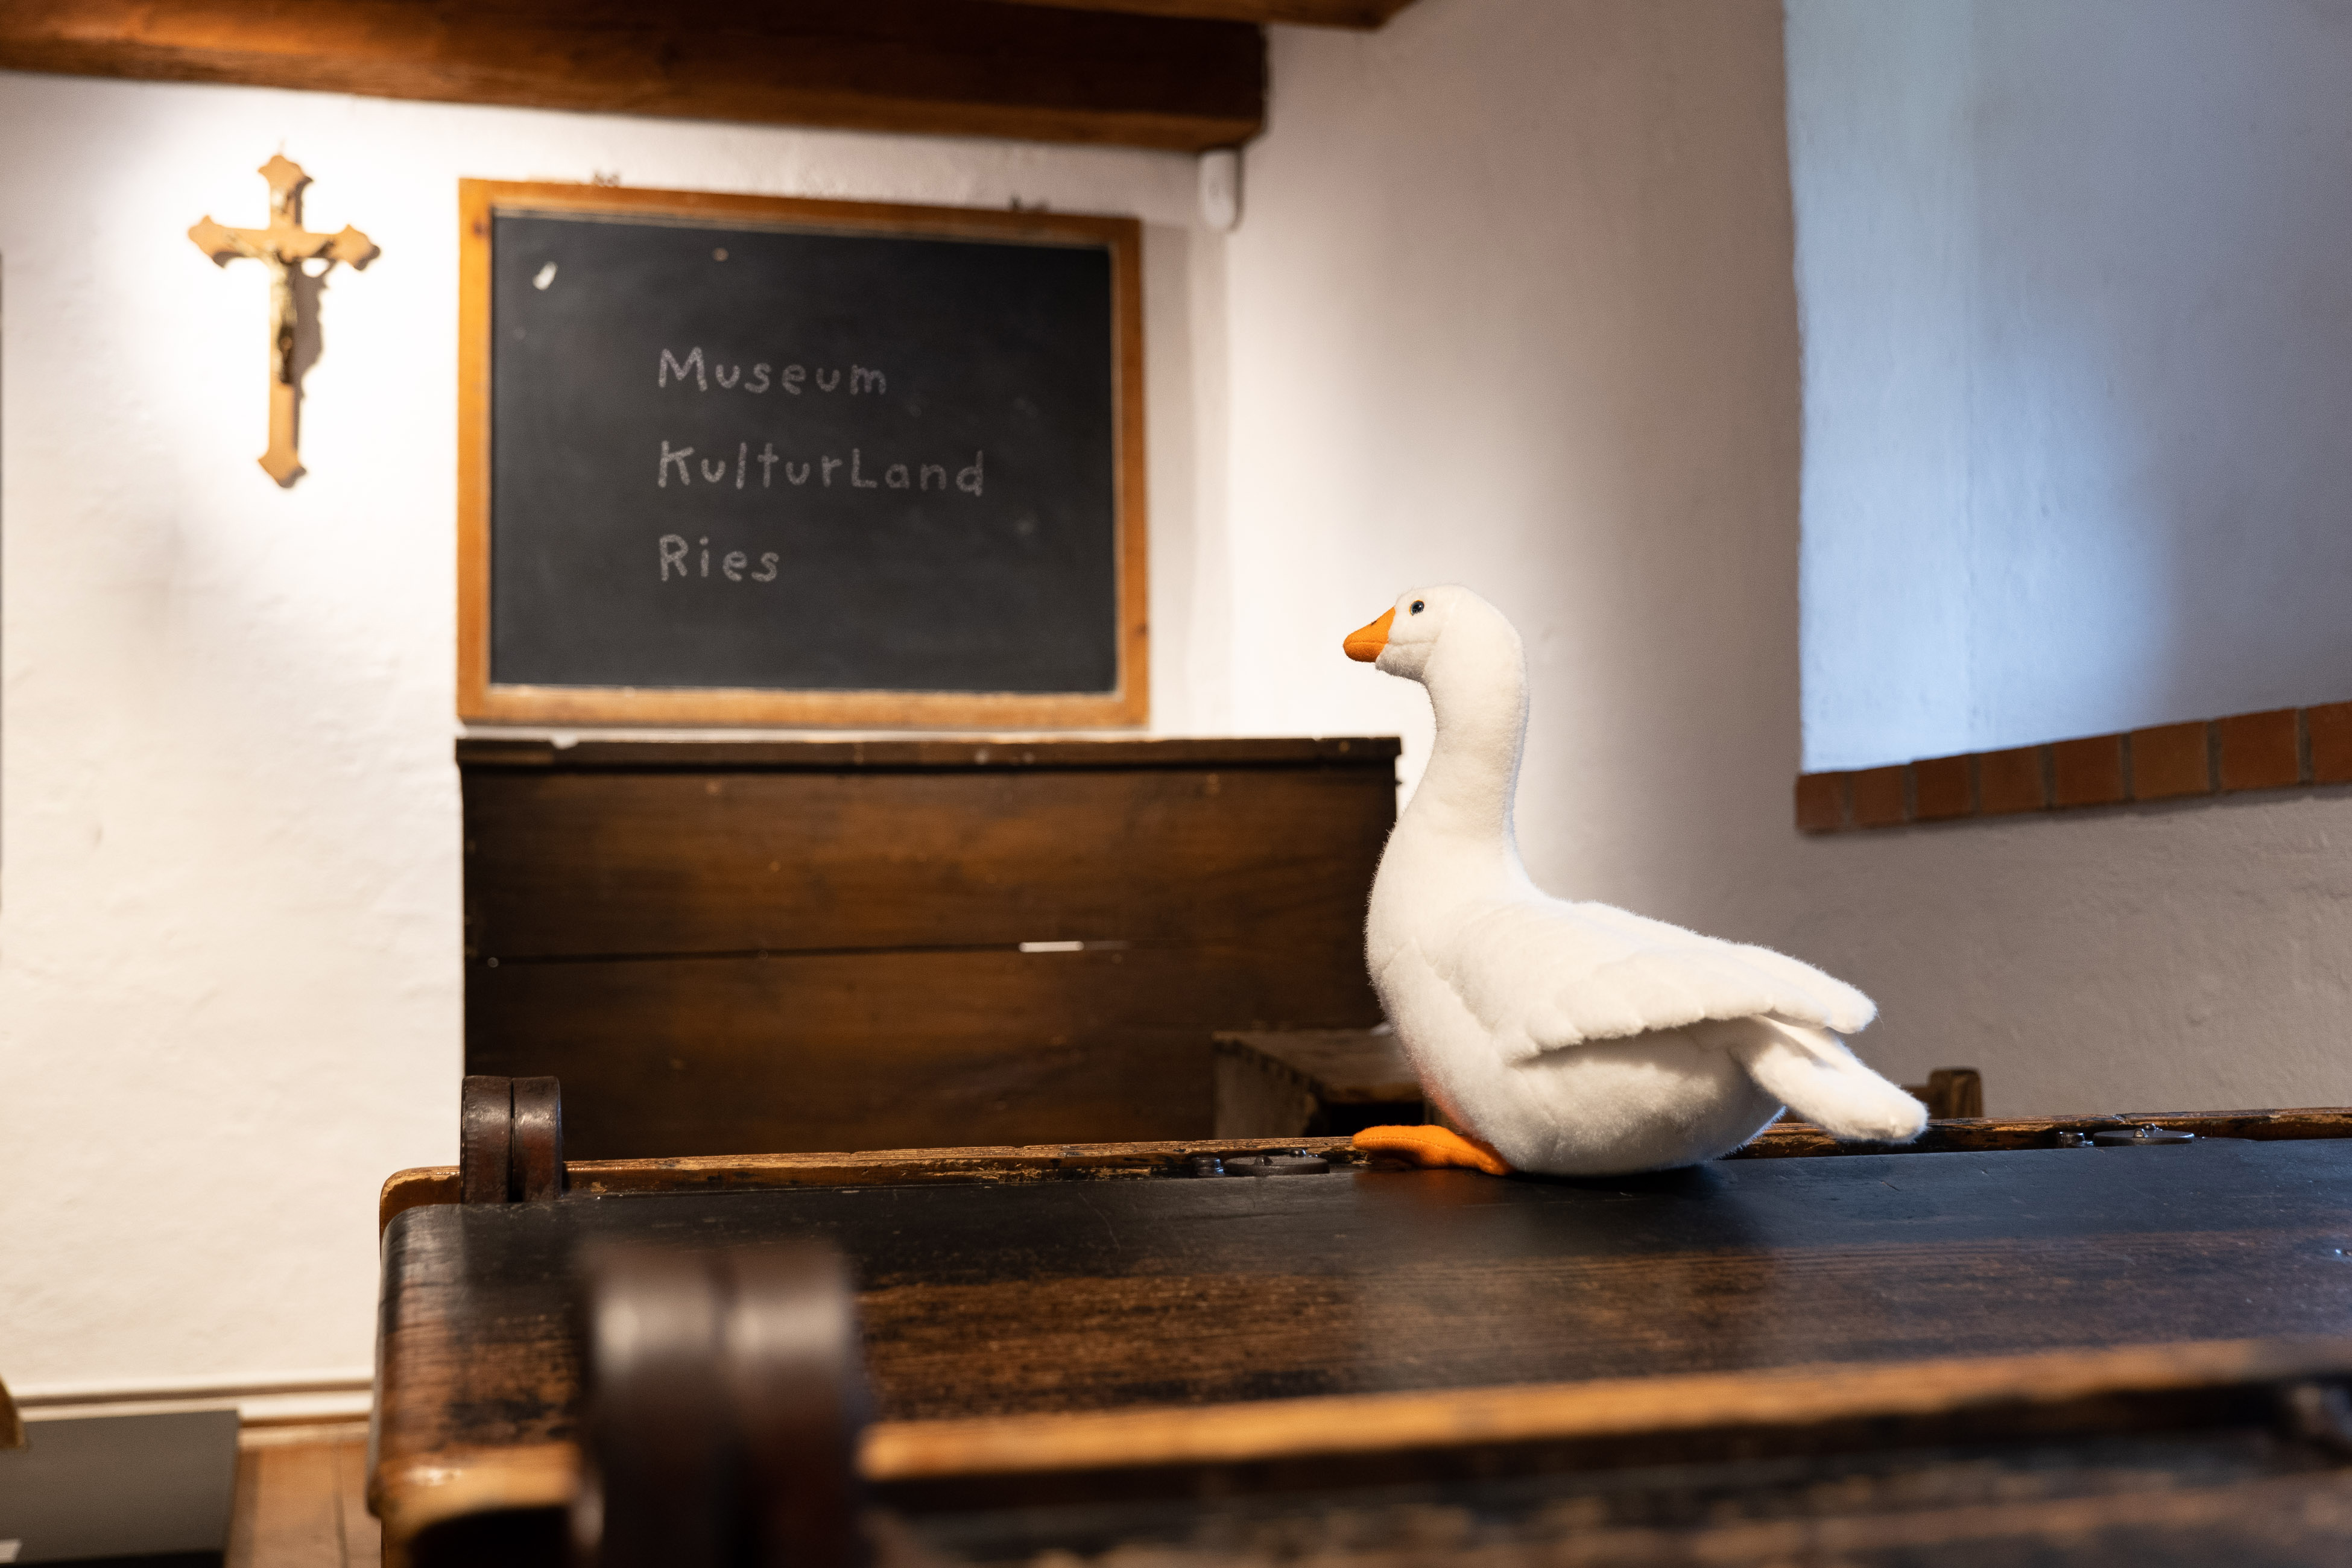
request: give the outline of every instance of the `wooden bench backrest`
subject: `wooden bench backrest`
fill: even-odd
[[[465,816],[467,1072],[562,1079],[568,1152],[584,1158],[1183,1138],[1211,1131],[1211,1035],[1221,1028],[1367,1026],[1380,1016],[1363,970],[1360,931],[1370,879],[1394,814],[1394,739],[1340,740],[689,742],[460,742]]]

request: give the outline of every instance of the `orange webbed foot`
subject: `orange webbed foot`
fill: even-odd
[[[1511,1174],[1513,1170],[1489,1145],[1437,1124],[1377,1126],[1355,1132],[1350,1145],[1357,1150],[1402,1157],[1423,1167],[1455,1167],[1474,1169],[1496,1176]]]

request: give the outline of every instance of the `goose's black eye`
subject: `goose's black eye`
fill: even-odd
[[[1421,600],[1415,600],[1410,607],[1411,614],[1417,615],[1423,613],[1425,607],[1425,602]]]

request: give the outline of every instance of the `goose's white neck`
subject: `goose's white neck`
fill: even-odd
[[[1462,891],[1464,881],[1486,881],[1490,891],[1526,884],[1516,842],[1513,805],[1528,717],[1527,673],[1522,641],[1506,620],[1462,617],[1448,626],[1420,673],[1437,722],[1430,762],[1397,829],[1396,837],[1413,857],[1444,857],[1452,874],[1445,879]]]

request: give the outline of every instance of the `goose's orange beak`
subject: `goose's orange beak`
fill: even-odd
[[[1373,622],[1349,635],[1343,641],[1343,649],[1349,658],[1362,662],[1375,662],[1387,644],[1395,612],[1392,606]]]

